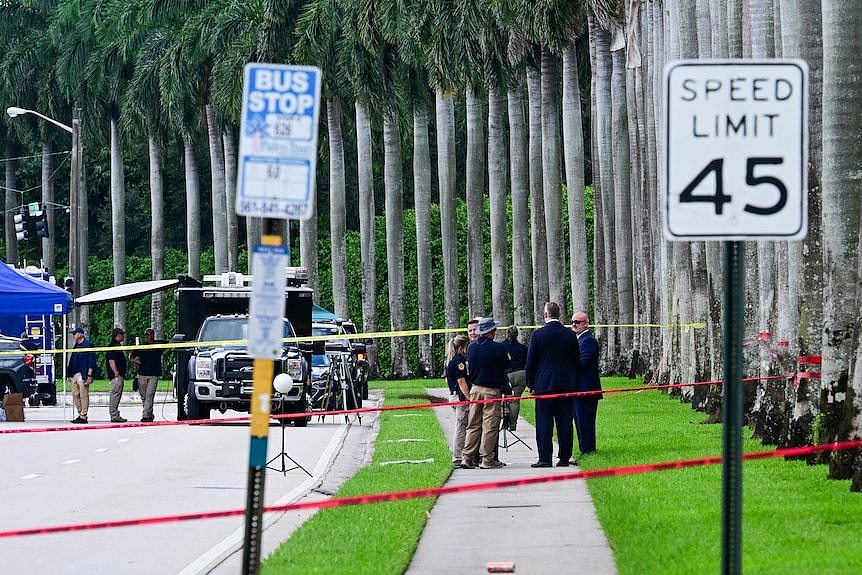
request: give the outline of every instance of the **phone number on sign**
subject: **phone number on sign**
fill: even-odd
[[[243,215],[261,217],[296,219],[301,219],[307,215],[310,211],[311,207],[310,203],[299,203],[293,202],[287,203],[282,201],[268,200],[240,199],[237,205],[237,212]]]

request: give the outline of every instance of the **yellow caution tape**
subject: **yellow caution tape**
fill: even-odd
[[[170,343],[94,347],[45,350],[44,349],[23,351],[0,351],[0,356],[4,356],[28,354],[32,355],[92,352],[147,350],[159,349],[163,350],[246,345],[249,340],[225,340],[201,342],[197,341]],[[281,341],[288,343],[310,342],[336,340],[375,339],[384,339],[441,334],[453,334],[464,333],[464,327],[455,328],[437,328],[349,334],[336,334],[316,336],[301,336],[285,338]],[[668,328],[681,327],[687,332],[691,329],[703,329],[707,326],[705,322],[695,322],[684,324],[593,324],[590,328]],[[542,328],[537,324],[527,326],[515,326],[520,330]]]

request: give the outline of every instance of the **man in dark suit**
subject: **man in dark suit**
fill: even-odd
[[[577,336],[560,322],[561,313],[560,306],[554,302],[547,302],[544,307],[544,326],[533,333],[529,343],[526,364],[526,378],[528,387],[534,395],[571,392],[576,390],[579,355]],[[539,459],[532,467],[551,467],[553,429],[556,424],[559,445],[557,466],[568,466],[578,463],[571,460],[573,445],[573,403],[571,397],[536,400],[536,436]]]
[[[577,335],[580,352],[577,391],[600,391],[601,387],[599,374],[598,359],[599,349],[598,342],[589,330],[589,318],[585,312],[579,311],[572,316],[572,330]],[[595,425],[598,402],[602,397],[601,393],[582,396],[576,396],[574,400],[574,412],[579,446],[582,454],[596,452],[596,438]]]

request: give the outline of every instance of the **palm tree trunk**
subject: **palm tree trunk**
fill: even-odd
[[[485,314],[484,300],[485,294],[484,269],[484,203],[483,196],[485,167],[484,160],[485,140],[482,109],[483,105],[473,88],[468,88],[466,98],[467,137],[466,174],[466,195],[468,226],[467,251],[468,261],[468,307],[470,317],[480,316]]]
[[[862,49],[862,14],[853,0],[822,0],[823,53],[823,163],[822,184],[823,196],[824,298],[824,326],[822,346],[822,383],[826,400],[823,406],[823,426],[819,441],[828,442],[861,437],[862,433],[858,403],[862,394],[862,371],[859,364],[862,354],[859,348],[858,324],[859,310],[858,288],[860,212],[862,192],[859,164],[862,153],[862,117],[858,114],[862,106],[862,92],[859,88],[859,79],[862,75],[862,62],[858,57]],[[831,456],[830,478],[849,478],[852,473],[852,458],[857,454],[838,452]],[[861,488],[858,468],[853,488]]]
[[[527,69],[529,139],[529,175],[533,286],[533,321],[539,321],[542,317],[542,308],[549,299],[548,258],[547,249],[547,236],[545,224],[545,209],[543,187],[543,163],[541,77],[540,71],[531,68]]]
[[[250,216],[246,216],[246,226],[247,266],[246,272],[250,275],[254,274],[252,262],[252,252],[255,245],[260,242],[262,231],[262,219],[257,217]],[[290,231],[290,222],[288,219],[285,226],[285,233],[284,244],[290,246],[289,229]]]
[[[629,137],[628,114],[626,103],[626,87],[625,54],[623,50],[612,52],[611,101],[614,139],[613,150],[613,159],[614,191],[613,197],[614,215],[614,240],[617,281],[616,286],[618,302],[618,324],[632,324],[634,305],[633,292],[634,288],[632,258],[632,230],[631,166],[630,157],[632,152]],[[631,353],[632,337],[632,328],[619,328],[620,359],[627,362]]]
[[[603,260],[600,264],[605,273],[600,283],[604,286],[604,307],[602,316],[604,320],[618,323],[617,273],[613,249],[615,242],[614,193],[614,175],[612,133],[612,94],[611,83],[613,64],[610,49],[610,33],[596,25],[594,31],[596,62],[596,84],[594,96],[596,103],[596,145],[599,169],[600,210],[596,212],[602,218],[596,221],[596,230],[602,234]],[[617,341],[617,329],[610,328],[597,330],[603,337],[605,344],[601,349],[608,371],[616,371],[618,366]]]
[[[148,139],[150,195],[151,209],[151,244],[152,280],[160,280],[164,278],[165,247],[164,242],[164,193],[161,163],[161,150],[155,135],[151,133]],[[161,339],[164,334],[163,328],[164,320],[164,292],[157,292],[152,295],[151,308],[151,325],[155,331],[156,338]]]
[[[528,135],[526,129],[522,86],[511,88],[508,94],[509,148],[510,158],[512,217],[512,265],[514,308],[514,321],[518,326],[531,325],[534,320],[532,299],[531,282],[532,269],[530,255],[529,173],[528,150]]]
[[[435,94],[439,200],[441,225],[441,239],[442,243],[445,319],[447,329],[458,326],[460,322],[459,313],[460,304],[458,264],[458,244],[455,208],[456,187],[455,182],[456,166],[454,100],[446,96],[438,89]]]
[[[125,259],[126,255],[125,238],[125,188],[122,140],[118,118],[112,117],[110,121],[110,160],[111,168],[110,173],[112,228],[112,243],[114,286],[124,284],[126,279]],[[114,302],[114,325],[125,329],[126,317],[126,309],[125,302]]]
[[[377,332],[378,326],[376,300],[375,196],[374,198],[371,124],[365,109],[358,101],[355,105],[356,119],[357,149],[358,183],[359,197],[360,254],[362,270],[361,282],[362,286],[362,309],[363,331],[367,333]],[[367,347],[369,354],[369,363],[374,374],[378,374],[377,345],[371,345]]]
[[[349,317],[347,294],[346,263],[346,204],[344,146],[342,128],[342,110],[340,98],[330,96],[326,102],[330,168],[329,177],[330,204],[329,208],[332,281],[332,295],[336,314],[344,318]]]
[[[225,196],[225,178],[223,148],[220,131],[215,118],[215,114],[210,103],[204,107],[207,124],[210,158],[212,213],[213,230],[214,264],[216,274],[228,271],[227,242],[227,220]]]
[[[318,239],[318,213],[316,197],[316,189],[312,201],[312,214],[310,218],[304,220],[300,220],[300,265],[307,269],[309,281],[308,286],[313,292],[313,300],[315,304],[320,304],[319,276]]]
[[[433,319],[433,295],[430,244],[425,238],[430,238],[431,166],[428,126],[429,119],[424,103],[418,102],[413,105],[414,128],[413,133],[414,146],[413,161],[414,190],[414,205],[416,221],[417,269],[419,320],[419,329],[431,329]],[[433,373],[433,355],[432,336],[423,334],[419,339],[419,366],[417,375],[424,377]]]
[[[572,311],[581,310],[586,311],[589,303],[589,281],[587,263],[587,249],[585,225],[584,186],[584,148],[576,47],[574,38],[569,43],[563,57],[563,137],[569,221],[568,220]]]
[[[784,56],[805,58],[809,68],[808,139],[808,235],[802,242],[790,242],[788,246],[789,282],[795,286],[795,296],[800,313],[796,331],[796,339],[790,341],[791,350],[798,349],[800,355],[817,355],[821,351],[823,327],[823,304],[822,199],[821,175],[822,153],[823,47],[821,0],[788,2],[784,0],[786,7],[782,12]],[[788,399],[790,404],[788,433],[782,446],[798,446],[810,443],[812,425],[819,411],[820,386],[816,380],[808,380],[790,391]]]
[[[235,207],[237,190],[237,155],[236,144],[232,129],[227,129],[222,133],[225,176],[226,231],[227,239],[227,261],[228,269],[232,271],[239,271],[238,255],[239,251],[239,241],[238,220]]]
[[[559,108],[557,97],[558,79],[557,66],[557,59],[547,47],[543,47],[541,63],[542,122],[543,176],[543,189],[548,251],[548,281],[550,300],[558,303],[565,314],[567,309],[566,274],[568,267],[564,245],[562,225],[562,197],[560,143]]]
[[[605,249],[603,229],[601,225],[604,208],[602,201],[602,187],[601,152],[599,144],[599,129],[600,121],[598,113],[598,63],[597,54],[599,35],[598,25],[595,16],[591,14],[588,19],[590,70],[590,109],[591,127],[590,134],[591,144],[590,148],[592,165],[593,195],[593,263],[594,306],[591,317],[594,325],[604,323],[606,317],[607,287],[605,281]],[[604,367],[607,356],[607,346],[603,337],[603,344],[600,348],[600,368]],[[595,328],[597,337],[601,337],[599,330]]]
[[[16,147],[13,138],[6,132],[5,155],[7,159],[5,163],[5,206],[4,223],[5,227],[6,263],[13,264],[19,264],[18,242],[14,222],[14,211],[23,204],[23,200],[19,201],[16,176],[17,160],[12,160],[16,155]]]
[[[42,202],[46,210],[46,216],[48,228],[48,237],[42,239],[42,266],[48,274],[53,275],[55,270],[55,226],[54,195],[53,163],[52,159],[53,148],[50,142],[46,140],[43,144],[42,149],[42,174],[41,178],[42,196]]]
[[[493,317],[504,325],[511,324],[511,312],[508,267],[508,252],[506,207],[508,191],[508,156],[506,144],[506,110],[505,93],[498,87],[489,87],[488,110],[488,170],[490,209],[491,251],[492,309]]]
[[[392,331],[403,331],[405,324],[403,230],[403,201],[400,144],[400,132],[397,119],[388,114],[384,116],[384,169],[387,263],[388,297]],[[409,372],[406,353],[406,346],[404,338],[392,338],[392,376],[396,378],[406,377]]]
[[[184,132],[182,137],[184,152],[185,188],[186,202],[186,234],[188,258],[188,272],[189,276],[198,280],[202,279],[200,267],[201,253],[200,226],[200,194],[199,177],[193,143],[190,135]]]

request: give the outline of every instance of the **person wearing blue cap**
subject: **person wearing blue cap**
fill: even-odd
[[[502,398],[504,388],[508,390],[508,381],[506,373],[510,368],[511,362],[504,346],[493,339],[500,324],[492,318],[481,318],[475,333],[480,337],[467,348],[468,378],[471,384],[470,393],[470,401],[476,401]],[[501,403],[497,401],[486,403],[471,403],[467,423],[467,429],[460,467],[470,469],[477,467],[484,469],[498,468],[504,466],[496,457],[501,417]]]
[[[96,366],[95,354],[91,351],[74,352],[70,356],[66,371],[66,376],[71,385],[73,400],[78,416],[70,422],[77,424],[88,424],[89,392],[89,387],[93,380]],[[73,329],[72,333],[75,343],[72,349],[93,348],[92,343],[86,339],[84,329],[80,326]]]

